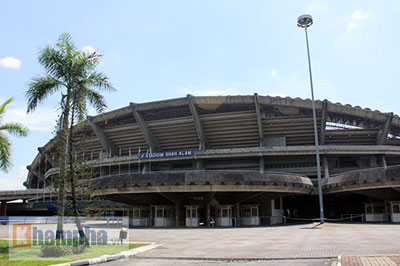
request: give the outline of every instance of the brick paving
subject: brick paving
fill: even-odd
[[[400,256],[343,256],[341,259],[342,266],[393,266],[400,265]]]
[[[129,260],[115,262],[108,265],[118,265],[122,263],[128,265],[185,265],[189,264],[200,265],[223,265],[237,263],[249,265],[330,265],[342,254],[342,265],[400,265],[400,224],[340,224],[328,223],[322,225],[314,224],[292,225],[268,227],[236,228],[201,228],[191,229],[187,228],[145,229],[129,229],[129,240],[137,242],[159,242],[165,244],[160,247],[140,254]],[[8,238],[8,230],[6,226],[0,226],[0,238]],[[113,229],[107,229],[114,235]]]
[[[305,225],[297,225],[273,227],[211,229],[204,228],[194,229],[130,229],[130,239],[136,241],[152,241],[161,242],[166,245],[140,255],[146,257],[227,258],[276,258],[329,258],[344,255],[354,256],[371,255],[400,254],[400,225],[390,224],[325,224],[317,227],[315,223]]]

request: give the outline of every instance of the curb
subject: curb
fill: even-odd
[[[341,266],[342,265],[341,262],[342,255],[339,255],[337,259],[337,266]]]
[[[143,252],[162,246],[164,244],[158,243],[151,243],[151,244],[121,252],[115,255],[102,255],[102,256],[90,259],[75,261],[67,263],[58,264],[52,265],[55,266],[75,266],[92,265],[107,262],[109,262],[125,258],[128,258],[137,254]]]

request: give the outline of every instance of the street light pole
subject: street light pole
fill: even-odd
[[[311,64],[310,57],[308,37],[307,28],[313,24],[313,20],[311,15],[303,15],[297,18],[298,26],[305,29],[306,45],[307,49],[308,63],[310,83],[312,100],[313,123],[314,127],[315,148],[316,154],[316,163],[317,167],[318,187],[319,203],[320,213],[320,222],[324,224],[324,216],[323,199],[321,181],[321,172],[320,161],[319,148],[318,135],[316,117],[315,103],[314,98],[314,94],[312,78]]]

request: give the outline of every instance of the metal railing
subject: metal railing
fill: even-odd
[[[354,213],[352,214],[341,214],[341,218],[339,219],[326,219],[329,221],[345,222],[346,221],[350,222],[357,221],[361,221],[362,223],[369,222],[377,222],[382,223],[387,222],[391,222],[393,213]]]
[[[364,172],[374,170],[383,170],[395,168],[399,167],[400,169],[400,165],[393,165],[389,166],[383,166],[371,168],[363,169],[354,170],[346,172],[339,173],[330,175],[330,177],[340,176],[341,175],[355,173],[360,172]]]
[[[57,224],[58,220],[57,221],[57,216],[42,217],[32,216],[0,216],[0,224],[53,224]],[[124,217],[113,216],[101,217],[83,217],[79,217],[82,224],[92,222],[102,223],[108,225],[124,225]],[[63,217],[63,224],[71,224],[75,223],[75,217],[69,216],[67,217]]]
[[[0,217],[0,224],[56,224],[57,222],[57,218],[53,216],[49,217],[33,217],[13,216],[11,217],[7,216],[2,216],[4,217]],[[64,220],[64,224],[68,222]]]
[[[357,220],[360,219],[363,224],[365,220],[365,214],[361,213],[356,213],[354,214],[341,214],[341,216],[340,221],[344,221],[349,220],[351,222],[353,222],[353,220]]]
[[[159,173],[163,174],[164,173],[168,174],[173,173],[227,173],[256,173],[260,174],[260,171],[258,170],[193,170],[189,169],[191,170],[179,170],[157,171],[151,171],[143,173],[141,172],[133,172],[104,175],[99,176],[92,179],[91,180],[101,179],[102,178],[113,177],[131,175],[139,175],[148,174]],[[286,175],[303,177],[308,178],[308,176],[301,174],[285,172],[273,171],[263,171],[261,174],[278,174],[282,175],[282,174]]]

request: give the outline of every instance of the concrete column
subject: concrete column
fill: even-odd
[[[259,160],[260,166],[260,173],[264,173],[265,167],[265,159],[262,155]]]
[[[237,203],[236,206],[236,216],[237,222],[236,226],[240,226],[240,214],[239,203]]]
[[[379,131],[376,137],[376,142],[375,140],[376,145],[383,145],[385,142],[387,138],[391,125],[392,125],[393,113],[388,113],[387,116],[387,118],[383,126],[382,127]]]
[[[175,205],[175,226],[178,227],[179,227],[180,216],[181,210],[179,202],[177,202],[173,205]]]
[[[150,205],[149,218],[149,227],[153,227],[152,220],[153,216],[152,209],[153,211],[152,207],[153,207],[151,203]]]
[[[330,174],[329,173],[329,166],[328,161],[326,156],[324,156],[323,159],[324,174],[324,178],[329,178]]]
[[[215,194],[215,192],[210,192],[205,195],[203,203],[206,211],[206,223],[205,223],[208,228],[211,224],[210,225],[211,213],[210,206]]]
[[[210,216],[210,203],[207,203],[206,206],[206,218],[207,216],[206,226],[209,227],[211,226],[210,221],[211,217]]]
[[[200,141],[199,145],[199,149],[202,150],[206,150],[208,145],[207,138],[205,134],[205,132],[202,126],[202,123],[196,107],[193,101],[193,96],[189,94],[187,96],[189,107],[191,111],[197,133]]]
[[[151,147],[153,151],[161,151],[162,149],[157,140],[154,136],[151,131],[148,127],[146,122],[138,111],[137,109],[137,105],[133,103],[129,103],[136,121],[140,128],[148,146]]]
[[[142,170],[142,173],[146,173],[149,172],[149,167],[148,163],[144,163]]]
[[[196,170],[203,170],[204,168],[204,161],[202,160],[196,160]]]
[[[108,166],[101,166],[100,168],[99,166],[99,170],[100,176],[102,176],[106,175],[106,167],[107,167],[108,170]]]
[[[6,216],[6,212],[7,202],[5,201],[1,201],[0,212],[0,216]]]
[[[381,156],[382,166],[386,169],[387,168],[387,164],[386,160],[385,155],[383,155]]]

